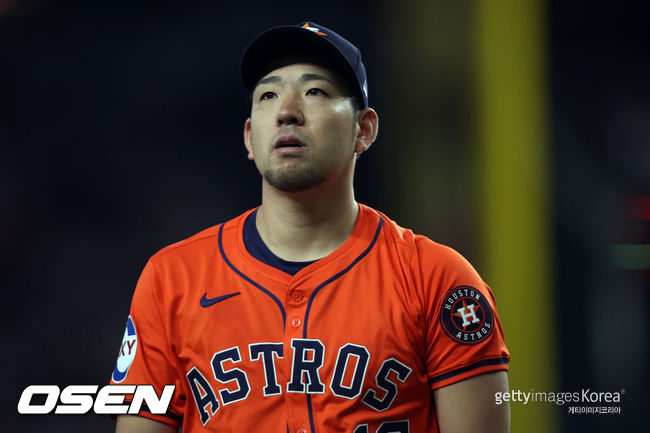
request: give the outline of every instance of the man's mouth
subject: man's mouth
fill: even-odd
[[[306,144],[296,137],[294,136],[282,136],[276,140],[274,146],[274,150],[284,153],[301,150],[306,147]]]

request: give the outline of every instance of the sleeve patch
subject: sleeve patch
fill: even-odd
[[[137,348],[137,335],[135,325],[133,319],[129,315],[127,322],[122,342],[120,348],[115,368],[112,375],[112,378],[115,383],[120,383],[126,378],[128,371],[135,357]]]
[[[447,336],[458,343],[466,345],[474,345],[486,341],[492,333],[494,326],[494,314],[487,300],[479,290],[470,286],[459,286],[450,290],[444,298],[439,315],[441,325]]]

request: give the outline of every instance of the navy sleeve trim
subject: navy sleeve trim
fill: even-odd
[[[491,359],[486,359],[478,362],[440,375],[428,380],[429,384],[431,384],[445,380],[452,377],[466,372],[474,369],[487,366],[507,364],[509,363],[509,358],[493,358]]]

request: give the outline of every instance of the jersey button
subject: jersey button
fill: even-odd
[[[294,317],[291,323],[294,328],[298,328],[301,324],[302,322],[300,318],[296,317]],[[301,430],[299,430],[297,431],[301,432]],[[306,433],[306,430],[305,431]]]
[[[301,292],[297,291],[292,293],[291,298],[293,302],[297,303],[301,302],[304,298],[304,294]]]
[[[297,433],[307,433],[307,429],[303,428],[299,428],[296,432]]]

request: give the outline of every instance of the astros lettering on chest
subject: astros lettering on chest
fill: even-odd
[[[316,285],[306,281],[281,287],[268,282],[262,288],[231,278],[229,288],[194,297],[196,307],[178,322],[189,328],[177,330],[182,342],[176,349],[186,374],[187,385],[203,425],[224,411],[236,410],[237,405],[256,402],[299,402],[301,407],[305,406],[305,395],[316,401],[325,400],[329,406],[351,407],[379,414],[397,405],[401,393],[421,394],[424,401],[428,401],[428,386],[421,356],[416,350],[419,338],[394,287],[397,281],[371,278],[360,269],[325,285]]]

